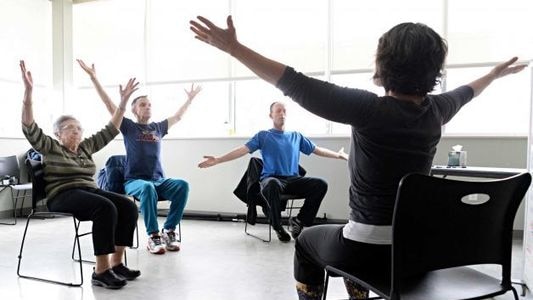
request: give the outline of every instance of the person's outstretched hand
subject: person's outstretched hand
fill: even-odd
[[[32,76],[30,71],[27,71],[24,60],[20,60],[19,65],[21,70],[23,82],[24,82],[25,89],[28,91],[32,91],[33,87],[33,81]]]
[[[201,23],[197,22],[193,20],[190,21],[190,29],[196,34],[195,38],[216,47],[225,52],[231,54],[234,47],[238,42],[237,40],[235,27],[234,27],[231,15],[227,17],[227,29],[223,29],[216,26],[211,21],[206,18],[199,16],[197,18]]]
[[[189,101],[192,101],[195,97],[202,89],[203,88],[199,85],[195,87],[193,82],[193,84],[191,84],[190,90],[184,89],[185,93],[186,93]]]
[[[90,77],[92,79],[96,77],[96,73],[95,66],[94,64],[91,64],[91,67],[87,66],[84,62],[84,61],[80,59],[76,59],[76,60],[80,66]]]
[[[494,78],[495,79],[503,77],[508,75],[517,73],[523,70],[527,65],[527,64],[512,65],[519,59],[517,57],[513,57],[513,58],[505,62],[501,63],[497,65],[492,69],[490,73]]]
[[[136,78],[130,78],[124,88],[123,87],[122,85],[119,85],[119,91],[121,96],[121,100],[125,102],[127,102],[132,93],[136,91],[138,88],[139,82],[136,82]]]
[[[205,160],[198,164],[198,167],[201,168],[206,168],[211,167],[217,164],[216,158],[213,156],[203,156],[203,157]]]
[[[342,159],[347,161],[349,157],[348,158],[348,154],[344,152],[344,147],[342,147],[338,152],[339,156],[339,159]]]

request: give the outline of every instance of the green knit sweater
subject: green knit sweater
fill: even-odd
[[[30,126],[22,125],[23,133],[34,149],[43,154],[44,172],[44,177],[46,184],[45,190],[48,198],[52,198],[60,192],[68,189],[86,187],[97,188],[93,178],[96,171],[96,167],[92,158],[92,154],[100,150],[112,140],[119,132],[111,122],[104,128],[95,134],[81,141],[77,153],[73,153],[60,144],[57,140],[45,135],[42,130],[34,121]]]

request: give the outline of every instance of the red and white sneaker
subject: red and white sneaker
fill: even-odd
[[[152,235],[148,237],[148,241],[147,248],[152,254],[164,254],[165,252],[165,248],[162,243],[161,236],[157,234],[152,234]]]
[[[177,239],[175,231],[171,230],[172,231],[162,230],[161,236],[165,245],[166,250],[171,251],[179,251],[180,249],[180,241]]]

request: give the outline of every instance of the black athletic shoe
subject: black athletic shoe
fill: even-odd
[[[290,241],[291,240],[291,236],[282,228],[284,227],[279,227],[281,228],[274,228],[275,232],[276,232],[277,236],[280,241],[285,243]]]
[[[115,274],[122,277],[127,280],[133,280],[140,276],[141,272],[138,270],[134,270],[130,269],[123,264],[122,263],[118,265],[113,267],[112,270]]]
[[[100,274],[95,274],[97,273],[93,272],[92,277],[92,284],[95,286],[101,286],[105,288],[112,289],[119,289],[126,285],[127,281],[123,278],[119,278],[111,269],[109,269],[104,272]]]

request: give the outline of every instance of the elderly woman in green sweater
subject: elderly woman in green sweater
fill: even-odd
[[[71,213],[78,219],[82,221],[92,220],[92,232],[94,253],[96,257],[96,263],[92,277],[92,284],[98,286],[114,289],[119,289],[126,285],[127,280],[132,280],[140,275],[140,271],[129,269],[122,263],[125,247],[132,245],[134,231],[138,216],[138,210],[132,201],[118,194],[108,192],[98,189],[93,179],[96,169],[91,155],[100,150],[118,134],[121,123],[129,97],[138,88],[134,78],[129,80],[125,87],[120,86],[121,101],[110,121],[103,129],[89,137],[82,139],[83,130],[78,120],[71,116],[61,116],[54,124],[53,128],[56,139],[44,134],[35,121],[33,116],[32,101],[33,79],[31,74],[26,68],[24,61],[20,61],[20,67],[25,88],[22,113],[22,127],[24,134],[32,147],[43,154],[45,189],[48,199],[47,206],[50,211]]]

